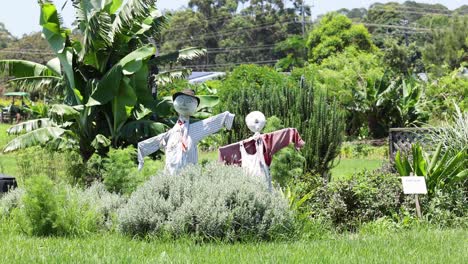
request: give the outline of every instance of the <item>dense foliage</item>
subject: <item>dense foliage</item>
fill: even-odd
[[[247,114],[255,110],[260,111],[269,117],[274,115],[282,121],[285,127],[292,127],[297,128],[307,145],[302,152],[305,159],[305,171],[312,171],[321,174],[327,179],[329,170],[333,167],[333,160],[339,153],[339,149],[344,137],[344,117],[341,109],[334,98],[329,98],[322,89],[314,89],[313,84],[305,79],[301,81],[289,78],[268,68],[251,65],[238,66],[223,83],[223,87],[218,91],[218,95],[225,99],[219,104],[218,109],[227,110],[236,114],[234,129],[228,133],[228,142],[235,142],[249,137],[251,133],[246,126],[244,119]]]
[[[363,25],[353,25],[350,19],[343,15],[342,15],[332,13],[325,16],[320,20],[319,25],[312,30],[309,34],[309,37],[307,43],[307,47],[309,51],[309,60],[313,62],[319,63],[326,58],[336,53],[340,53],[348,47],[354,47],[360,50],[370,52],[375,51],[376,49],[371,40],[371,36],[367,30]]]

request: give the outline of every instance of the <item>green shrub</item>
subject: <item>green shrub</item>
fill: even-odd
[[[0,221],[11,228],[30,234],[42,236],[49,235],[81,235],[102,230],[112,230],[115,228],[117,209],[124,205],[125,199],[117,194],[112,194],[107,191],[102,183],[95,183],[85,190],[61,184],[54,184],[51,180],[44,176],[38,176],[27,180],[25,188],[18,188],[5,195],[0,201]]]
[[[294,226],[292,214],[288,209],[287,203],[276,190],[270,193],[265,185],[254,178],[245,175],[241,167],[228,167],[217,164],[208,164],[204,167],[200,166],[192,166],[187,168],[177,177],[163,173],[152,178],[133,193],[124,207],[119,210],[119,230],[126,234],[143,236],[147,235],[179,237],[184,236],[193,236],[204,240],[220,239],[230,241],[234,241],[250,239],[273,239],[287,235],[294,230]]]
[[[22,195],[19,203],[11,203],[9,217],[11,222],[15,223],[17,228],[23,232],[32,235],[42,236],[57,235],[82,235],[91,232],[97,231],[102,219],[94,206],[95,201],[87,200],[82,200],[81,194],[78,190],[65,185],[55,183],[47,177],[42,175],[33,177],[26,181],[24,193]],[[7,203],[12,201],[2,201],[2,203]]]
[[[87,173],[87,169],[86,165],[83,161],[81,155],[76,151],[70,151],[66,153],[65,154],[65,162],[63,163],[64,169],[69,180],[68,182],[73,185],[77,185],[84,186],[84,184],[88,181],[85,176]]]
[[[389,217],[382,217],[375,220],[376,221],[367,222],[360,226],[359,228],[359,232],[360,234],[369,235],[376,235],[389,234],[394,232],[398,230],[399,229],[399,225],[394,220]]]
[[[153,161],[149,158],[145,158],[145,164],[144,169],[140,172],[138,171],[136,161],[136,151],[134,147],[131,146],[123,149],[110,149],[107,156],[102,159],[102,177],[104,185],[108,191],[123,194],[130,194],[142,183],[146,181],[150,176],[156,173],[158,166],[157,162]]]
[[[101,156],[96,153],[92,155],[90,159],[85,164],[82,160],[80,155],[76,152],[72,151],[63,153],[65,161],[63,165],[67,180],[67,182],[73,185],[77,184],[83,187],[88,187],[97,182],[103,182],[108,191],[123,194],[129,194],[140,184],[146,180],[160,168],[160,161],[152,161],[149,157],[145,158],[145,168],[140,172],[138,172],[136,162],[136,149],[131,146],[123,149],[110,149],[106,156]]]
[[[135,163],[136,155],[136,151],[134,147],[129,147],[124,149],[110,149],[108,156],[104,158],[103,169],[103,182],[107,189],[112,192],[123,193],[131,193],[134,189],[136,185],[136,176],[138,172],[137,167]]]
[[[17,164],[19,174],[18,178],[21,184],[26,180],[32,176],[39,175],[46,175],[56,181],[66,181],[65,169],[64,171],[62,167],[65,162],[65,154],[51,150],[47,148],[38,147],[33,147],[22,150],[18,155]]]
[[[405,208],[405,198],[402,192],[400,179],[396,175],[383,172],[377,170],[372,172],[367,171],[356,174],[350,179],[339,181],[334,181],[315,190],[313,196],[310,200],[309,205],[312,217],[323,217],[330,220],[338,230],[356,230],[361,224],[372,221],[382,217],[394,217],[395,214],[399,214],[402,207]]]
[[[430,223],[439,227],[457,227],[468,228],[468,202],[467,195],[468,191],[466,186],[459,185],[446,192],[439,190],[435,193],[433,197],[423,197],[421,202],[423,218],[427,220]]]
[[[274,154],[270,168],[270,171],[273,181],[277,183],[282,187],[284,187],[291,181],[298,178],[303,174],[303,170],[305,162],[305,158],[301,154],[301,153],[294,148],[293,144]],[[283,122],[276,116],[272,116],[267,119],[266,125],[263,131],[266,133],[272,132],[284,128]]]
[[[344,142],[341,148],[340,153],[340,158],[351,159],[360,159],[364,158],[371,159],[386,159],[388,156],[388,145],[386,144],[379,146],[373,146],[368,143],[358,142]]]

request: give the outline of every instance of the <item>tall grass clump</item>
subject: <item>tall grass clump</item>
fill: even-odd
[[[468,112],[462,112],[458,106],[454,103],[455,112],[452,116],[452,120],[448,120],[442,124],[442,129],[433,129],[431,135],[431,139],[435,145],[442,144],[445,150],[450,151],[456,153],[467,149],[468,143]]]
[[[153,177],[133,193],[124,207],[119,210],[118,218],[119,222],[118,229],[123,233],[130,235],[164,237],[193,237],[204,240],[223,240],[227,241],[258,240],[269,240],[286,237],[294,231],[294,223],[292,213],[289,211],[287,201],[276,191],[269,192],[266,185],[256,179],[246,175],[240,167],[229,167],[210,163],[205,166],[191,166],[182,171],[180,175],[175,176],[161,173]]]

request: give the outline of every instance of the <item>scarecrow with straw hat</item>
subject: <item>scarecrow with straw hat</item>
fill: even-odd
[[[196,164],[198,161],[198,150],[197,148],[198,142],[207,136],[215,133],[224,128],[231,129],[234,117],[233,113],[225,112],[198,122],[190,123],[190,116],[195,113],[200,102],[200,98],[195,95],[195,90],[187,89],[176,93],[172,96],[174,108],[179,115],[179,117],[173,128],[166,132],[138,143],[138,153],[139,169],[143,168],[144,158],[160,149],[164,149],[166,155],[165,168],[169,173],[173,175],[189,164]]]

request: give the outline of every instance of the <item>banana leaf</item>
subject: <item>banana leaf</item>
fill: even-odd
[[[67,130],[57,127],[46,127],[44,128],[40,128],[27,133],[23,135],[17,137],[8,143],[7,144],[2,152],[9,152],[33,146],[44,144],[54,139],[60,138]]]
[[[11,135],[12,134],[16,135],[25,132],[30,132],[37,129],[46,127],[50,127],[54,124],[53,121],[48,118],[42,118],[40,119],[30,120],[11,126],[7,131],[7,133]]]

